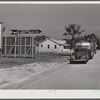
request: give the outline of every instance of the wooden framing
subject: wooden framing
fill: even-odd
[[[14,58],[19,57],[29,57],[34,58],[35,52],[34,36],[35,35],[27,35],[23,34],[25,35],[17,35],[3,36],[3,48],[2,55],[8,57],[16,57]]]

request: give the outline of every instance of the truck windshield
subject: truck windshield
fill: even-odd
[[[75,49],[75,52],[84,52],[86,50],[84,49]]]

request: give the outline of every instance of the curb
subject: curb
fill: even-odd
[[[33,74],[30,76],[26,78],[12,82],[5,84],[1,86],[0,85],[0,89],[25,89],[23,87],[25,86],[30,84],[30,83],[35,81],[43,77],[47,76],[47,75],[56,71],[66,66],[63,65],[68,64],[68,60],[67,62],[63,62],[65,63],[58,65],[60,66],[56,65],[55,67],[47,69],[48,70],[44,70],[35,74],[36,75]],[[23,85],[24,83],[24,86]]]

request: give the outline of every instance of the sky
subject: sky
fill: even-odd
[[[50,37],[54,39],[61,39],[66,38],[61,34],[65,33],[65,26],[67,26],[70,24],[76,24],[81,25],[81,28],[85,30],[85,32],[81,34],[89,34],[94,33],[98,36],[100,37],[100,4],[64,4],[0,4],[0,21],[3,22],[3,25],[6,29],[4,33],[4,35],[9,35],[11,29],[39,29],[42,31],[41,35],[43,35],[43,34]]]

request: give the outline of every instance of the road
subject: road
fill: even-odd
[[[26,85],[21,87],[23,89],[100,89],[100,51],[98,51],[97,54],[95,54],[94,58],[90,60],[87,64],[67,64],[65,65],[60,69],[44,77],[42,77],[42,78],[32,82]]]
[[[19,87],[21,88],[19,89],[57,89],[55,90],[60,89],[74,89],[72,90],[77,89],[100,89],[100,51],[98,51],[97,54],[95,54],[94,58],[90,60],[87,64],[71,64],[67,63],[63,65],[62,64],[62,68],[42,77],[40,79],[33,81],[35,80],[28,81],[26,85],[26,83],[21,84],[23,85]],[[8,86],[8,90],[10,88],[15,89],[13,88]]]

